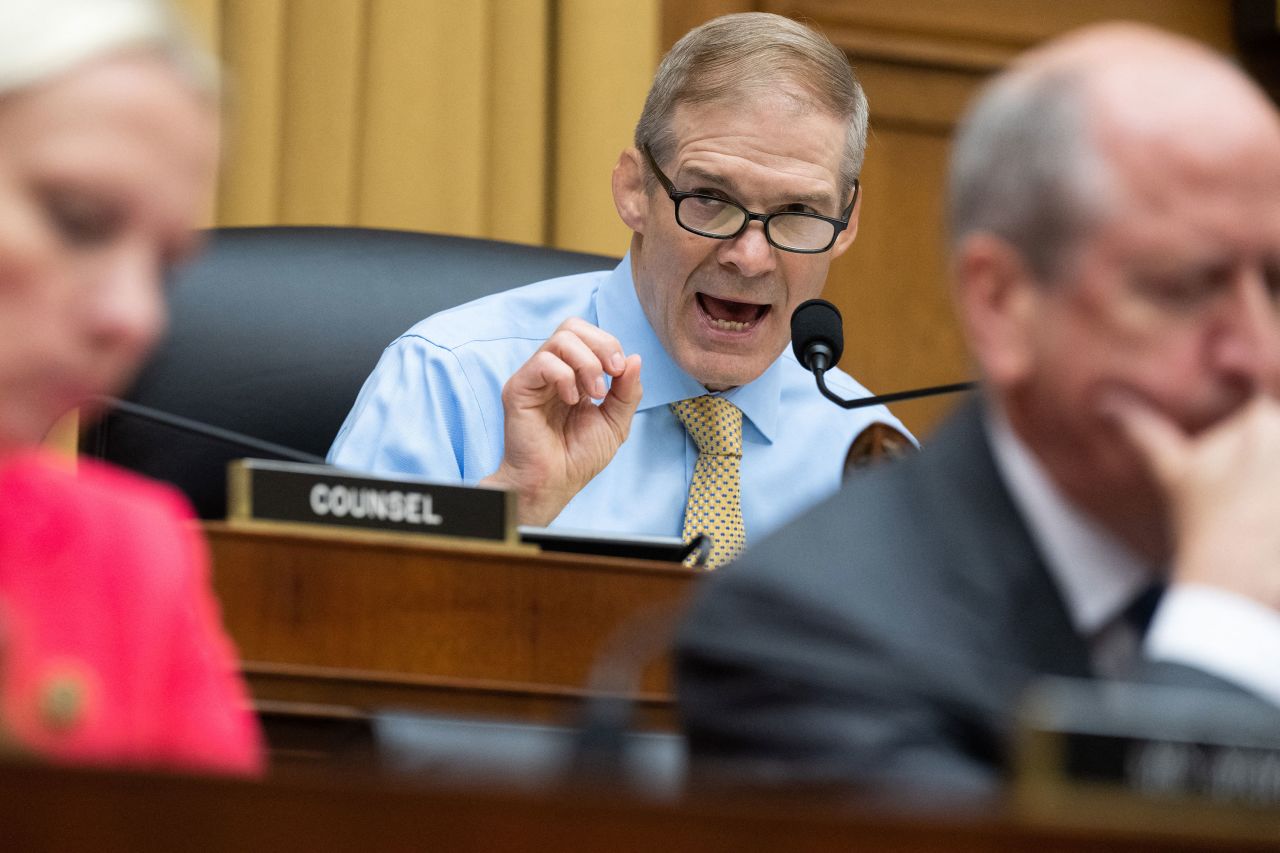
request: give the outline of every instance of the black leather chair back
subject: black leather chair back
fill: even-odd
[[[421,318],[488,294],[549,277],[611,268],[615,258],[480,239],[347,227],[255,227],[214,229],[206,253],[176,275],[172,284],[170,332],[124,399],[299,450],[323,456],[385,345]],[[82,441],[83,451],[181,487],[205,519],[225,517],[225,464],[233,458],[265,455],[118,412],[107,415]]]

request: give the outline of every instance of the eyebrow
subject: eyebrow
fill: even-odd
[[[680,170],[677,174],[695,181],[712,185],[717,188],[725,191],[736,200],[741,197],[733,183],[713,173],[704,170],[695,166]],[[801,193],[786,197],[785,204],[796,203],[806,203],[815,207],[834,206],[835,202],[832,196],[827,193]]]

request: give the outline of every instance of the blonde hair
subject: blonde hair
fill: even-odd
[[[154,52],[172,65],[177,73],[198,93],[215,98],[219,86],[216,62],[196,45],[165,0],[0,0],[0,97],[54,78],[92,60],[133,50]]]
[[[660,163],[667,159],[675,145],[671,129],[673,115],[678,104],[735,103],[741,99],[788,87],[808,101],[808,105],[845,121],[847,129],[841,176],[848,189],[860,172],[865,151],[868,121],[868,102],[843,52],[821,34],[807,26],[776,14],[758,12],[723,15],[692,30],[677,42],[663,59],[657,71],[635,131],[635,146],[647,145]]]

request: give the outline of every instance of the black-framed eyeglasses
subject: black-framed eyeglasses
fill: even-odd
[[[672,181],[660,169],[647,144],[640,147],[648,164],[674,204],[676,221],[684,229],[701,236],[726,240],[735,238],[753,221],[761,221],[767,241],[773,246],[784,251],[812,254],[826,252],[833,246],[839,234],[846,229],[859,194],[859,183],[856,178],[853,183],[853,197],[839,219],[801,211],[782,211],[766,214],[754,213],[737,203],[721,196],[698,192],[677,191]]]

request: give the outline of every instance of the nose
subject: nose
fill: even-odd
[[[1251,269],[1241,274],[1235,284],[1228,313],[1224,318],[1213,341],[1212,354],[1214,365],[1220,371],[1248,380],[1251,385],[1262,383],[1274,389],[1280,382],[1280,308],[1277,304],[1277,296],[1270,291],[1261,270]]]
[[[737,236],[729,240],[723,240],[717,256],[721,263],[735,268],[743,277],[752,278],[772,272],[776,267],[776,251],[766,238],[762,222],[750,222],[746,228]]]
[[[116,247],[108,254],[98,259],[99,266],[87,294],[86,314],[88,331],[94,347],[102,354],[115,354],[129,361],[140,361],[162,332],[165,324],[166,310],[163,298],[163,273],[158,250],[144,243],[132,243]]]

